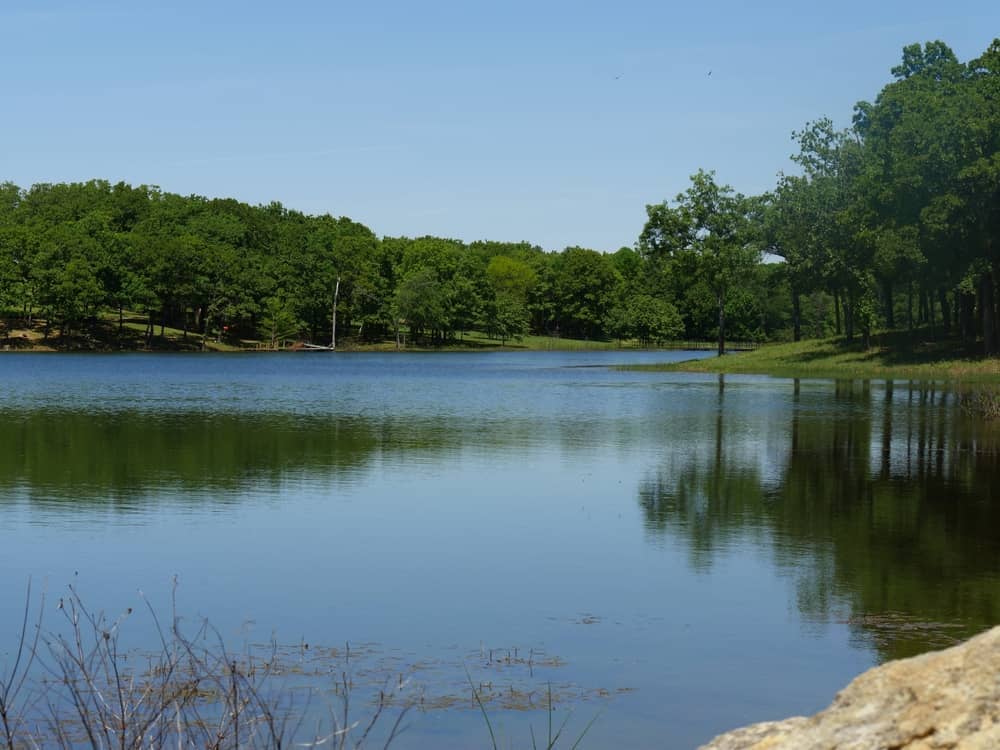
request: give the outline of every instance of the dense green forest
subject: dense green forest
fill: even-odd
[[[638,251],[626,247],[611,255],[576,247],[552,254],[528,243],[464,242],[442,238],[379,238],[369,228],[347,218],[305,215],[276,204],[252,206],[236,201],[177,196],[149,187],[94,181],[80,184],[36,185],[27,190],[3,185],[3,217],[0,221],[0,292],[5,309],[23,322],[41,318],[65,335],[86,327],[101,312],[140,312],[147,321],[146,337],[150,342],[163,325],[214,338],[258,338],[275,344],[292,338],[330,344],[335,304],[338,337],[372,342],[395,338],[402,328],[417,343],[445,343],[472,329],[485,331],[501,340],[531,332],[582,338],[628,337],[645,343],[685,336],[712,336],[711,305],[692,292],[685,297],[683,320],[659,275],[650,274],[650,261]],[[772,336],[782,321],[743,316],[750,324],[740,332],[745,339]],[[751,308],[776,269],[760,268],[758,287],[747,286],[744,303]]]
[[[789,291],[791,337],[823,335],[830,323],[850,341],[859,335],[867,346],[875,329],[928,327],[932,335],[958,335],[967,344],[980,339],[984,354],[998,354],[996,290],[1000,227],[1000,40],[995,40],[981,57],[963,64],[943,42],[907,45],[890,81],[873,101],[856,104],[852,129],[838,132],[829,119],[817,119],[793,135],[800,151],[792,157],[801,173],[781,176],[775,189],[764,196],[744,197],[716,184],[713,175],[702,172],[692,177],[692,186],[673,203],[648,207],[649,219],[638,244],[647,258],[666,258],[667,276],[677,285],[684,277],[673,270],[691,263],[716,296],[721,348],[726,316],[763,250],[784,259],[783,273],[775,276]]]
[[[383,237],[349,218],[305,215],[276,203],[253,206],[234,200],[175,195],[152,187],[100,181],[66,184],[0,185],[0,302],[9,328],[41,326],[45,336],[73,337],[137,314],[144,320],[146,347],[169,325],[200,341],[257,339],[274,346],[293,339],[328,345],[338,340],[446,343],[476,329],[502,341],[530,332],[579,338],[636,340],[644,345],[670,339],[718,339],[773,340],[842,333],[867,344],[874,330],[903,328],[959,337],[990,355],[1000,352],[996,301],[1000,224],[1000,45],[997,39],[981,57],[963,64],[943,42],[907,46],[888,83],[873,101],[856,104],[852,128],[838,131],[829,119],[817,119],[795,134],[797,174],[781,174],[773,192],[744,197],[702,170],[676,199],[647,206],[648,220],[634,247],[607,254],[575,246],[551,253],[527,242],[462,241],[435,237]]]

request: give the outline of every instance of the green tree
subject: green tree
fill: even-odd
[[[96,276],[92,262],[97,247],[76,222],[55,225],[44,234],[32,273],[39,291],[38,302],[45,311],[47,323],[58,322],[63,336],[68,336],[84,318],[94,314],[104,295]]]
[[[396,291],[394,308],[400,321],[407,325],[412,336],[419,340],[428,332],[434,337],[447,328],[447,302],[444,289],[434,269],[427,267],[416,267],[405,275]]]
[[[855,131],[864,142],[863,157],[854,192],[863,208],[859,236],[871,246],[871,267],[883,294],[887,326],[894,327],[892,296],[894,283],[920,283],[925,293],[940,302],[944,331],[948,330],[951,317],[948,293],[958,282],[969,259],[956,252],[958,238],[941,225],[931,226],[925,212],[936,203],[953,201],[956,165],[964,162],[970,99],[965,94],[965,68],[946,45],[938,41],[904,47],[902,63],[891,70],[896,80],[884,87],[873,104],[861,102],[856,106]]]
[[[718,324],[718,354],[725,354],[726,332],[725,303],[730,292],[760,260],[759,242],[751,217],[756,208],[756,202],[734,192],[730,187],[716,184],[714,173],[701,170],[691,177],[692,186],[676,197],[674,207],[667,202],[647,206],[648,219],[640,238],[640,243],[652,256],[685,257],[693,259],[698,275],[714,295]]]
[[[609,257],[593,250],[576,247],[570,247],[554,259],[554,288],[558,326],[561,334],[586,338],[600,338],[604,333],[605,320],[613,304],[613,292],[618,281],[617,274]]]
[[[271,349],[278,349],[289,339],[297,336],[302,327],[302,323],[296,316],[293,307],[287,298],[279,290],[278,294],[268,297],[264,302],[260,323],[261,332],[268,341]]]
[[[676,309],[671,303],[647,294],[639,294],[629,298],[626,308],[627,331],[643,345],[677,339],[684,331],[683,321]]]
[[[495,255],[489,262],[486,268],[486,276],[495,294],[504,294],[525,304],[537,281],[537,275],[535,271],[528,263],[506,255]]]
[[[326,214],[308,221],[304,248],[296,250],[293,265],[294,279],[288,279],[288,289],[295,289],[298,302],[298,314],[308,325],[313,339],[333,340],[332,324],[336,297],[338,328],[350,328],[356,316],[365,314],[365,297],[359,291],[370,289],[373,285],[371,279],[374,273],[374,260],[378,240],[370,229],[345,217],[335,218]]]
[[[529,331],[529,317],[524,302],[506,293],[498,293],[489,306],[487,325],[487,332],[491,337],[501,339],[501,344],[505,344],[508,339],[520,339]]]
[[[969,88],[976,118],[971,118],[972,127],[964,131],[970,135],[967,161],[958,172],[954,203],[959,224],[968,240],[973,261],[970,265],[969,275],[976,275],[985,355],[1000,355],[1000,332],[997,325],[996,287],[1000,271],[1000,182],[1000,39],[995,39],[983,55],[968,64]]]

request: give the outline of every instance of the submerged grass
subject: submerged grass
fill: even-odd
[[[162,627],[153,609],[149,607],[162,648],[146,655],[130,652],[121,646],[121,627],[132,613],[131,607],[113,620],[87,609],[74,588],[56,606],[63,616],[57,631],[42,630],[43,596],[34,628],[30,627],[31,591],[29,584],[15,660],[0,669],[0,750],[47,747],[134,750],[165,747],[234,750],[238,748],[328,747],[340,750],[364,748],[375,742],[387,748],[396,738],[414,701],[395,702],[383,691],[363,722],[350,716],[350,678],[343,672],[338,706],[333,704],[311,728],[304,727],[311,694],[301,698],[295,691],[281,688],[276,645],[268,655],[230,651],[207,622],[188,635],[181,631],[176,614],[170,627]]]
[[[547,691],[547,739],[544,750],[555,750],[566,729],[572,714],[567,714],[558,728],[553,733],[553,720],[554,708],[551,684],[549,684]],[[465,672],[475,701],[482,715],[488,731],[493,750],[499,750],[498,740],[491,721],[479,691],[474,684],[470,674]],[[589,732],[599,716],[595,714],[578,735],[569,750],[576,750]],[[529,727],[532,746],[532,750],[538,750],[539,745],[533,727]]]
[[[535,690],[521,689],[524,676],[534,677],[534,669],[561,666],[564,662],[531,649],[525,658],[515,649],[480,649],[477,672],[485,670],[490,681],[474,685],[468,665],[477,661],[470,653],[461,663],[469,689],[451,683],[444,694],[430,695],[411,683],[415,672],[436,669],[429,663],[405,667],[397,655],[375,666],[364,660],[378,652],[375,644],[348,644],[341,650],[303,643],[292,647],[271,642],[230,650],[207,621],[183,633],[175,606],[171,622],[162,624],[143,597],[160,645],[151,651],[128,650],[121,642],[123,627],[133,614],[131,607],[114,619],[87,609],[73,586],[58,604],[56,629],[43,628],[44,595],[34,615],[30,580],[16,647],[0,659],[0,750],[47,747],[140,750],[151,747],[204,748],[226,750],[241,748],[324,747],[340,750],[394,746],[411,711],[478,707],[494,749],[499,741],[487,709],[522,712],[547,710],[550,727],[547,749],[563,746],[571,709],[554,735],[551,726],[556,703],[611,695],[606,691],[587,691],[565,684],[557,693],[548,681],[546,702],[533,702]],[[596,715],[572,744],[576,749],[596,719]],[[444,661],[436,668],[449,672]]]
[[[866,348],[857,343],[848,345],[841,337],[762,346],[756,351],[675,363],[627,366],[629,370],[699,372],[729,374],[756,374],[793,378],[869,379],[943,380],[963,382],[1000,382],[1000,359],[978,356],[973,349],[953,340],[915,340],[905,333],[877,336],[873,347]]]

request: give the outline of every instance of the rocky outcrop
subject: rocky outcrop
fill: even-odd
[[[1000,626],[962,644],[946,650],[888,663],[865,672],[840,692],[829,707],[811,717],[796,717],[781,721],[760,723],[721,735],[700,750],[1000,750]]]

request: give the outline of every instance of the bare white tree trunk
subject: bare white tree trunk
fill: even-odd
[[[336,346],[336,329],[337,305],[339,294],[339,288],[341,279],[338,275],[336,282],[333,301],[332,318],[332,325],[331,350],[335,350]]]

